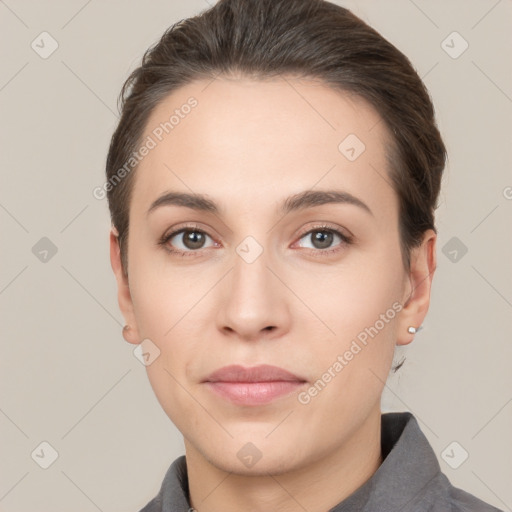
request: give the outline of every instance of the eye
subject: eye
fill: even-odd
[[[351,238],[338,230],[327,226],[321,226],[310,230],[301,236],[300,240],[310,240],[312,245],[310,249],[318,249],[313,252],[321,253],[329,253],[336,252],[342,249],[343,246],[351,243]],[[331,247],[337,238],[342,242],[337,244],[336,248],[332,249]],[[300,244],[301,248],[305,245]]]
[[[209,235],[203,231],[195,227],[185,227],[167,234],[163,236],[159,243],[165,246],[168,251],[179,255],[186,256],[199,250],[202,249],[214,246],[214,242],[211,246],[205,246],[206,239],[209,239],[213,241]]]
[[[158,243],[164,247],[169,252],[179,256],[197,256],[201,249],[218,246],[206,232],[194,226],[186,226],[162,236]],[[311,241],[312,246],[308,247],[299,243],[299,246],[311,250],[315,256],[323,256],[343,250],[343,247],[352,243],[351,236],[346,235],[336,228],[324,225],[313,228],[302,234],[299,240],[308,239]],[[334,248],[330,248],[337,238],[339,241]],[[210,245],[205,245],[208,238],[211,242]]]

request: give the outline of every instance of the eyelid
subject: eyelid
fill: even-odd
[[[160,240],[168,239],[173,237],[182,232],[187,231],[196,231],[204,234],[212,238],[214,238],[208,233],[207,229],[211,228],[205,228],[201,227],[198,223],[190,222],[192,223],[186,223],[177,227],[173,227],[167,230],[162,236]]]
[[[348,230],[337,225],[326,222],[319,222],[319,223],[304,229],[299,232],[298,237],[301,238],[305,235],[310,233],[314,231],[319,231],[323,230],[337,233],[343,238],[348,240],[352,240],[353,236]]]

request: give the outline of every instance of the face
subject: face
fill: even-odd
[[[333,90],[320,83],[289,78],[264,81],[221,78],[189,84],[167,97],[153,112],[143,135],[152,146],[137,168],[131,202],[128,253],[128,284],[119,273],[119,255],[112,241],[113,266],[118,277],[120,305],[133,332],[132,343],[146,339],[158,357],[147,366],[148,377],[161,406],[185,437],[186,446],[225,471],[247,474],[279,473],[306,466],[347,445],[368,419],[380,411],[380,397],[391,366],[395,345],[412,341],[407,325],[420,325],[428,304],[428,293],[406,305],[414,284],[414,275],[403,269],[398,228],[398,199],[390,184],[386,152],[389,136],[378,114],[365,101]],[[228,373],[213,378],[213,372],[235,364],[249,370],[261,365],[271,365],[291,373]],[[247,456],[262,457],[251,468]],[[177,194],[201,194],[202,201]]]

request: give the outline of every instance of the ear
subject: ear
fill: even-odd
[[[408,332],[408,328],[412,326],[417,329],[421,326],[428,311],[430,300],[431,286],[437,262],[436,255],[436,245],[437,235],[431,228],[425,232],[421,245],[411,251],[411,267],[407,277],[402,303],[404,305],[399,317],[398,326],[397,345],[405,345],[410,343],[414,338],[414,334]]]
[[[135,344],[140,344],[140,339],[134,312],[133,304],[129,287],[128,277],[124,274],[122,265],[119,241],[119,235],[117,229],[113,226],[110,232],[110,258],[112,269],[116,278],[118,289],[118,302],[121,311],[129,328],[123,329],[123,336],[127,342]]]

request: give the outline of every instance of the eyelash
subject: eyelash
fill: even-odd
[[[309,249],[313,252],[314,256],[323,257],[340,251],[344,245],[349,245],[353,243],[352,237],[344,234],[334,227],[323,223],[322,225],[316,226],[300,234],[299,240],[312,233],[317,232],[325,232],[332,233],[340,237],[342,241],[335,249]],[[194,257],[202,249],[183,251],[175,249],[168,246],[168,241],[180,233],[191,232],[196,232],[211,237],[210,235],[196,225],[187,225],[179,229],[168,234],[164,234],[158,241],[158,245],[163,246],[166,251],[174,255],[182,257]]]

